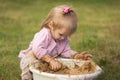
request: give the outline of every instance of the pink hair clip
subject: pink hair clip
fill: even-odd
[[[63,10],[65,14],[69,13],[70,12],[70,8],[68,7],[64,7],[64,10]]]

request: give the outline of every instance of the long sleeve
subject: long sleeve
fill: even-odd
[[[46,54],[48,53],[47,47],[49,43],[49,34],[48,36],[49,33],[44,31],[44,30],[36,34],[32,42],[32,50],[35,55],[38,59],[42,59],[40,58],[42,57]]]
[[[61,56],[64,57],[71,58],[72,56],[73,55],[78,52],[75,52],[77,51],[71,50],[69,43],[69,39],[68,38],[65,42],[65,46],[63,52],[62,50]]]
[[[50,30],[46,28],[42,28],[44,29],[41,29],[41,31],[35,34],[35,35],[29,46],[30,47],[25,50],[21,50],[18,56],[19,58],[23,58],[29,51],[32,51],[38,59],[40,59],[46,54],[48,54],[52,56],[56,56],[57,54],[58,53],[54,53],[54,48],[56,47],[56,43],[52,37],[50,33]]]

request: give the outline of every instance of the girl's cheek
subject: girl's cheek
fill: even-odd
[[[56,38],[58,39],[59,37],[60,36],[56,34]]]
[[[60,36],[57,36],[57,40],[59,37]]]

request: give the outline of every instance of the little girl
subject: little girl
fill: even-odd
[[[30,71],[29,70],[29,66],[34,63],[35,64],[40,64],[38,63],[41,59],[42,60],[48,63],[51,69],[51,70],[55,71],[59,70],[62,66],[61,63],[60,63],[53,58],[55,58],[59,56],[61,57],[77,59],[82,59],[87,60],[91,58],[91,55],[87,54],[85,53],[87,52],[83,52],[80,54],[78,54],[78,52],[71,50],[70,46],[69,45],[69,36],[74,33],[77,27],[77,17],[76,13],[73,9],[68,6],[64,5],[60,6],[58,6],[54,8],[49,12],[48,16],[42,24],[41,29],[40,31],[36,33],[27,50],[22,50],[19,55],[20,59],[21,57],[20,67],[22,71],[22,72],[21,76],[22,80],[32,80],[32,75]]]

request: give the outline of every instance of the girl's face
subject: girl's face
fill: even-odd
[[[68,32],[66,28],[62,28],[58,29],[51,29],[51,34],[55,41],[63,40],[64,39],[68,37],[66,36],[69,36],[67,32]]]

